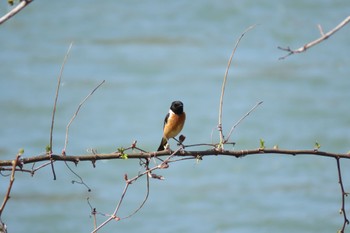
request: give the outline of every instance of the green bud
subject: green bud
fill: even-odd
[[[22,147],[20,150],[19,148],[18,154],[20,155],[24,154],[24,149]]]

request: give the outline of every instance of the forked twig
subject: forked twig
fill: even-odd
[[[114,220],[119,221],[123,219],[129,218],[135,214],[143,207],[147,200],[149,195],[149,178],[152,177],[160,179],[160,177],[156,175],[155,176],[151,176],[152,171],[159,169],[163,169],[168,167],[168,163],[172,157],[174,157],[177,153],[183,149],[181,145],[177,150],[172,152],[162,163],[151,168],[148,168],[148,163],[145,171],[139,174],[131,179],[128,179],[127,175],[125,175],[125,179],[126,183],[121,196],[117,205],[114,211],[111,215],[110,214],[108,219],[107,219],[92,231],[91,233],[95,233],[111,221]],[[122,218],[118,217],[117,214],[120,208],[128,189],[131,184],[140,178],[145,175],[147,175],[147,190],[145,198],[137,209],[127,216]]]
[[[322,28],[319,24],[318,27],[321,36],[315,40],[310,42],[299,48],[294,50],[289,47],[286,47],[286,48],[278,46],[278,49],[288,52],[285,56],[280,57],[279,60],[285,59],[287,57],[293,54],[305,52],[308,49],[314,46],[327,39],[334,34],[348,23],[350,22],[350,16],[349,16],[346,18],[334,28],[328,32],[326,33],[324,33]]]
[[[126,219],[131,217],[137,213],[144,205],[148,199],[149,195],[150,188],[149,187],[150,177],[148,176],[146,176],[147,181],[146,184],[146,194],[143,200],[138,208],[133,211],[135,212],[133,212],[127,216],[122,218],[122,219]]]

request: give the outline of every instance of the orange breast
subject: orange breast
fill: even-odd
[[[172,113],[171,113],[165,126],[164,127],[164,134],[163,136],[167,139],[169,139],[177,136],[181,131],[184,125],[186,116],[185,113],[179,114],[179,115]]]

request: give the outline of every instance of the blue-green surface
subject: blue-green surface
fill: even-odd
[[[188,118],[183,133],[188,144],[217,141],[218,106],[222,81],[230,53],[236,40],[249,25],[258,24],[242,40],[233,60],[225,93],[223,125],[225,132],[258,101],[265,101],[233,133],[232,140],[236,142],[235,150],[259,148],[259,140],[264,139],[267,147],[277,146],[289,149],[312,149],[316,140],[320,143],[322,150],[343,153],[350,151],[350,55],[350,27],[346,26],[331,38],[304,53],[279,61],[279,57],[285,55],[277,46],[297,48],[319,36],[318,23],[327,31],[344,19],[350,13],[350,2],[345,0],[300,1],[93,1],[37,1],[0,27],[0,159],[13,159],[20,147],[25,149],[24,157],[42,154],[48,142],[56,84],[62,62],[71,41],[73,45],[63,74],[55,122],[54,139],[54,153],[60,153],[64,145],[66,127],[81,101],[101,80],[107,80],[83,106],[70,128],[67,154],[85,154],[89,148],[108,153],[121,146],[127,147],[135,140],[145,150],[155,150],[160,142],[163,119],[173,99],[183,100]],[[198,163],[192,160],[171,164],[169,169],[156,172],[166,177],[164,181],[151,180],[149,200],[138,214],[124,221],[110,223],[100,232],[250,232],[335,232],[341,227],[342,217],[339,213],[341,199],[335,159],[310,156],[256,155],[240,159],[225,157],[209,157]],[[11,196],[2,217],[11,232],[90,232],[94,227],[86,197],[97,210],[107,214],[113,212],[124,187],[124,173],[131,177],[139,173],[138,160],[96,162],[96,169],[89,163],[79,163],[76,171],[93,190],[89,194],[83,186],[70,183],[75,177],[63,164],[55,163],[58,180],[54,181],[49,166],[37,172],[33,178],[27,174],[17,173]],[[145,180],[141,179],[130,187],[119,215],[126,216],[142,202],[145,194]],[[349,161],[342,161],[345,190],[350,191]],[[0,176],[1,200],[6,190],[9,177]],[[11,10],[5,1],[1,1],[0,14]],[[99,223],[106,219],[99,216]]]

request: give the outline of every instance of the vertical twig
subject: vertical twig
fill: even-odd
[[[48,151],[51,157],[52,153],[53,143],[53,133],[55,116],[57,105],[58,98],[61,81],[64,68],[69,54],[72,47],[73,43],[71,43],[64,58],[63,63],[61,67],[60,72],[58,78],[58,82],[57,84],[55,97],[53,110],[52,113],[52,117],[50,131],[50,139]],[[55,181],[56,179],[56,175],[54,169],[53,162],[51,159],[51,166],[54,178]]]
[[[97,208],[92,207],[92,206],[89,200],[89,197],[87,197],[87,202],[91,210],[91,214],[93,218],[93,221],[94,229],[98,228],[97,227],[97,219],[96,215],[98,214],[102,214],[100,213],[98,213],[96,209]]]
[[[344,233],[345,228],[348,223],[349,225],[349,220],[347,218],[345,207],[345,197],[349,196],[347,192],[345,192],[343,184],[341,170],[340,163],[340,159],[338,156],[336,159],[337,163],[338,177],[338,182],[340,186],[342,195],[342,202],[341,206],[340,213],[343,214],[344,220],[341,230],[340,230],[337,232]]]
[[[225,73],[222,85],[220,100],[219,109],[219,113],[218,128],[220,136],[220,142],[219,146],[222,148],[225,141],[222,128],[222,117],[223,101],[224,95],[229,69],[230,68],[233,57],[240,42],[243,37],[247,32],[255,27],[255,25],[251,25],[253,26],[248,27],[241,35],[236,42],[229,59],[227,67]]]
[[[63,63],[61,67],[60,72],[58,78],[58,82],[57,84],[55,97],[53,110],[52,114],[52,118],[50,132],[50,142],[49,147],[50,145],[50,150],[52,150],[53,132],[54,127],[55,113],[56,111],[58,98],[61,81],[63,72],[66,62],[68,58],[68,56],[72,47],[73,43],[71,43],[64,58]]]

